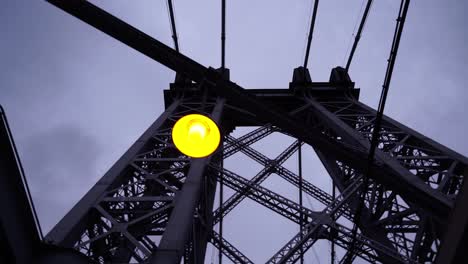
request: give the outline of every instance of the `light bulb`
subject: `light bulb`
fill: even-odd
[[[220,143],[220,131],[214,121],[204,115],[196,114],[189,114],[179,119],[175,124],[172,130],[172,139],[177,149],[184,154],[190,157],[198,158],[205,157],[213,153],[218,147]]]

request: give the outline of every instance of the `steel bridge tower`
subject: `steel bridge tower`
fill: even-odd
[[[379,127],[375,153],[371,165],[367,161],[378,112],[359,101],[359,92],[344,68],[339,67],[332,69],[329,82],[312,82],[307,69],[303,67],[295,68],[290,86],[284,89],[244,89],[229,80],[229,71],[206,68],[86,1],[48,1],[53,4],[177,72],[177,78],[164,93],[165,110],[129,149],[44,238],[47,243],[79,251],[97,263],[130,263],[204,263],[207,244],[211,243],[234,263],[253,263],[249,258],[223,237],[215,226],[245,198],[253,200],[302,227],[298,233],[269,259],[266,263],[295,263],[317,240],[328,240],[347,251],[340,263],[351,263],[357,256],[370,262],[399,263],[435,262],[455,205],[455,200],[461,191],[468,159],[385,115]],[[220,127],[222,134],[222,145],[213,155],[199,159],[187,158],[175,148],[171,138],[171,129],[178,118],[191,113],[200,113],[211,117]],[[301,148],[302,143],[313,147],[337,189],[337,195],[330,194],[283,166],[284,162]],[[276,174],[325,206],[323,210],[315,211],[265,188],[260,184],[272,174]],[[298,139],[274,159],[270,159],[250,145],[274,133],[275,131]],[[264,168],[249,180],[223,167],[223,160],[241,151]],[[221,184],[236,191],[218,208],[214,203],[216,190]],[[252,126],[259,128],[237,138],[230,134],[235,127]],[[357,225],[357,232],[350,226],[344,221],[350,221]]]

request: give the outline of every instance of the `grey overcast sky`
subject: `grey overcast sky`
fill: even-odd
[[[27,176],[43,229],[46,233],[103,174],[163,110],[162,91],[174,77],[173,72],[93,28],[42,1],[22,0],[3,0],[0,9],[0,102],[6,110]],[[468,131],[467,108],[468,90],[465,83],[468,75],[468,18],[468,0],[412,0],[397,60],[387,105],[386,114],[463,154],[468,156],[468,141],[463,137]],[[302,63],[313,0],[237,0],[227,2],[227,65],[231,70],[231,79],[246,88],[286,88],[292,76],[293,69]],[[361,89],[361,100],[373,107],[377,105],[391,43],[399,2],[395,0],[376,0],[350,71],[351,77]],[[363,0],[327,0],[320,3],[309,66],[314,81],[327,81],[331,68],[343,64]],[[255,262],[263,262],[297,232],[297,227],[247,199],[226,220],[226,237]],[[220,67],[220,0],[176,0],[175,5],[181,52],[207,66]],[[165,0],[95,0],[91,1],[165,43],[171,45],[169,22]],[[307,179],[329,191],[331,181],[308,147],[305,151]],[[272,140],[255,144],[256,148],[272,157],[293,140],[277,135]],[[328,243],[319,241],[306,256],[306,263],[326,263],[329,259]],[[274,176],[263,184],[294,200],[296,195],[291,187]],[[250,169],[244,171],[245,177],[252,177],[261,168],[253,162],[238,156],[225,166],[233,168],[242,161]],[[215,251],[210,247],[207,254],[209,264]],[[295,169],[294,156],[286,165]],[[318,209],[313,200],[309,205]]]

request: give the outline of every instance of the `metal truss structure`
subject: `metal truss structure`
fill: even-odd
[[[212,227],[245,198],[253,200],[297,224],[304,223],[304,229],[273,255],[267,263],[293,263],[319,239],[330,240],[347,250],[353,242],[350,228],[340,223],[342,218],[352,221],[362,183],[362,172],[347,161],[335,158],[329,153],[317,150],[319,156],[340,192],[336,199],[310,182],[304,180],[281,164],[297,151],[303,141],[297,140],[272,160],[249,146],[275,132],[290,134],[279,127],[259,121],[253,113],[237,107],[224,98],[210,94],[202,84],[175,83],[165,93],[167,108],[161,116],[47,236],[48,242],[77,249],[99,263],[117,263],[131,261],[161,263],[178,263],[182,257],[189,263],[203,263],[207,243],[211,243],[222,251],[233,263],[253,263],[233,245],[220,236]],[[408,179],[418,188],[450,202],[456,197],[463,179],[462,172],[467,163],[465,158],[385,116],[377,153],[381,160],[379,166],[387,166],[393,169],[375,169],[366,198],[364,213],[359,223],[360,231],[356,239],[356,255],[370,262],[403,263],[432,262],[436,256],[445,218],[413,200],[412,193],[404,192],[400,187],[401,183],[383,180],[383,174],[396,178]],[[302,120],[305,126],[315,129],[332,140],[358,148],[368,148],[375,111],[358,101],[359,90],[352,87],[353,83],[339,84],[331,83],[291,83],[291,89],[259,90],[245,90],[249,95],[271,105],[283,102],[280,107],[289,115]],[[189,159],[176,150],[171,140],[171,128],[177,119],[189,113],[200,113],[211,116],[219,124],[224,135],[224,145],[213,157],[204,159]],[[325,206],[324,210],[315,212],[260,185],[273,172],[298,188],[302,184],[303,191]],[[240,151],[264,167],[250,180],[223,167],[223,160]],[[220,208],[213,210],[216,181],[221,181],[237,193],[224,202]],[[259,126],[255,130],[238,138],[228,135],[237,126]]]
[[[383,118],[379,133],[375,161],[370,168],[366,165],[372,134],[375,128],[376,111],[359,101],[359,92],[345,70],[339,67],[333,69],[329,82],[311,82],[307,68],[298,67],[288,89],[244,89],[229,80],[227,70],[208,69],[141,32],[86,1],[69,1],[49,0],[56,6],[172,69],[179,74],[169,90],[164,91],[166,110],[112,167],[45,237],[47,243],[79,251],[96,263],[190,263],[204,263],[207,244],[211,243],[234,263],[253,263],[250,259],[213,228],[245,198],[250,199],[303,227],[295,236],[269,258],[266,263],[294,263],[319,240],[328,240],[347,251],[341,262],[346,263],[358,257],[373,263],[416,263],[435,262],[449,217],[464,180],[463,173],[468,168],[468,159],[388,117]],[[179,118],[190,113],[200,113],[211,117],[220,127],[223,137],[222,146],[210,157],[192,160],[180,153],[172,143],[171,128]],[[284,162],[304,144],[312,145],[340,193],[335,197],[283,166]],[[323,205],[324,210],[314,211],[260,185],[272,174],[276,174]],[[253,148],[252,144],[275,132],[283,133],[297,139],[273,160]],[[251,180],[223,167],[223,160],[240,151],[263,167]],[[217,181],[235,191],[219,208],[214,208]],[[234,129],[243,126],[253,126],[258,128],[236,139],[230,134]],[[355,216],[360,202],[360,197],[364,197],[364,205],[357,221]],[[358,226],[358,233],[354,234],[348,224],[350,220]],[[369,173],[369,181],[364,181],[365,173]],[[367,182],[367,189],[362,187]]]

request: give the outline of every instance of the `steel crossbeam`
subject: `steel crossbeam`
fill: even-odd
[[[225,144],[223,148],[223,158],[225,159],[236,153],[240,150],[264,138],[276,130],[272,126],[267,124],[256,129],[250,132],[235,140],[229,140],[225,141]],[[228,140],[230,137],[228,135]]]
[[[214,246],[219,249],[221,246],[223,254],[230,259],[233,263],[240,264],[251,264],[255,263],[248,258],[240,251],[230,243],[224,238],[214,231],[213,232],[211,237],[211,241]]]

